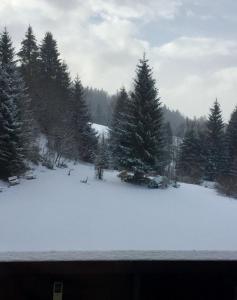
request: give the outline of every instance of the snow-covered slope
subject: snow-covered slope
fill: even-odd
[[[74,169],[68,177],[66,168],[50,171],[45,169],[37,170],[37,179],[30,181],[22,180],[20,185],[5,189],[0,195],[0,252],[19,251],[80,251],[141,250],[145,251],[152,250],[237,250],[237,201],[216,195],[215,190],[193,185],[183,184],[179,189],[171,188],[167,190],[152,190],[123,183],[118,179],[115,172],[105,172],[105,181],[97,181],[94,177],[94,171],[93,166],[80,164],[76,166],[70,166]],[[88,176],[88,184],[79,182]]]
[[[106,126],[94,123],[90,124],[92,125],[92,129],[93,127],[94,129],[98,134],[100,136],[104,135],[106,138],[108,135],[109,128]]]

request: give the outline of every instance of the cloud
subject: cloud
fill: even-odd
[[[113,0],[109,1],[99,0],[90,0],[91,6],[94,11],[103,15],[106,19],[110,19],[112,17],[126,19],[144,19],[144,22],[147,18],[150,20],[155,18],[159,18],[172,19],[177,14],[178,10],[182,3],[181,1],[177,0],[139,0],[135,1],[131,0]]]
[[[235,32],[231,35],[233,28],[228,25],[233,23],[230,1],[229,8],[225,7],[225,0],[220,0],[215,6],[211,0],[135,0],[41,0],[0,0],[0,15],[2,26],[6,24],[18,48],[28,24],[32,25],[40,43],[45,31],[52,31],[57,41],[62,58],[67,61],[73,77],[78,73],[85,85],[90,85],[107,90],[111,93],[115,93],[123,84],[129,89],[132,88],[136,65],[145,50],[151,62],[163,102],[173,108],[177,108],[185,114],[199,116],[207,113],[211,104],[217,96],[222,104],[226,119],[236,103],[237,49],[237,42]],[[215,16],[220,17],[222,13],[225,17],[221,27],[223,35]],[[203,26],[203,31],[198,30]]]
[[[153,61],[155,61],[155,75],[159,80],[163,100],[169,105],[180,110],[188,115],[195,116],[200,116],[208,113],[209,108],[217,96],[223,108],[226,121],[236,104],[237,85],[236,87],[237,77],[237,41],[233,40],[223,40],[211,38],[197,38],[181,37],[160,47],[151,49],[151,56]]]

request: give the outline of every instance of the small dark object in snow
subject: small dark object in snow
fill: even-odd
[[[172,184],[172,187],[177,188],[181,187],[180,186],[180,184],[176,181],[175,180]]]
[[[9,177],[8,180],[9,186],[14,186],[19,184],[20,182],[17,176],[11,176],[13,177]]]
[[[69,177],[71,175],[71,171],[73,171],[73,169],[69,169],[68,174]]]
[[[79,182],[84,183],[86,184],[88,181],[88,177],[84,179],[83,179]]]

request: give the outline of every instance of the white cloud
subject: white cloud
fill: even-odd
[[[162,97],[166,103],[172,107],[176,108],[188,115],[196,116],[200,116],[208,113],[209,109],[216,97],[217,97],[222,105],[225,118],[227,120],[236,103],[237,88],[236,84],[237,80],[237,41],[201,38],[194,38],[182,37],[158,48],[153,48],[151,53],[154,61],[159,62],[156,66],[155,70],[155,74],[159,81],[161,88]]]
[[[145,50],[151,61],[163,101],[172,108],[177,108],[185,114],[199,116],[207,112],[213,101],[217,96],[222,104],[226,119],[236,103],[237,86],[237,40],[218,37],[194,36],[180,36],[179,32],[169,41],[158,47],[150,41],[150,35],[162,35],[162,24],[170,24],[169,30],[175,33],[176,23],[175,19],[183,10],[189,20],[199,15],[194,6],[198,6],[200,1],[191,7],[189,0],[110,0],[41,0],[0,0],[0,16],[2,25],[7,25],[16,45],[19,45],[28,24],[31,24],[40,41],[45,31],[52,31],[59,44],[59,49],[68,64],[73,75],[79,74],[84,84],[106,89],[112,94],[123,85],[130,89],[132,85],[135,72],[135,66]],[[145,31],[147,23],[158,21],[161,28],[154,25],[149,30],[149,37],[141,39],[140,34],[141,30]]]
[[[148,18],[150,20],[156,18],[163,18],[172,19],[177,13],[179,8],[182,4],[180,0],[135,0],[137,1],[131,0],[112,0],[108,1],[102,0],[90,0],[91,6],[93,10],[97,13],[101,13],[106,19],[110,19],[111,17],[115,17],[125,19],[139,19],[144,18],[144,19]]]
[[[159,52],[160,56],[168,57],[172,59],[190,59],[203,57],[220,56],[228,56],[233,54],[237,55],[237,41],[232,41],[225,40],[225,41],[212,38],[204,38],[200,37],[200,38],[181,37],[177,39],[160,47]]]

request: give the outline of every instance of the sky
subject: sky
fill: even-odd
[[[129,90],[133,89],[136,65],[145,52],[152,68],[162,102],[172,109],[178,109],[185,115],[192,117],[206,115],[216,98],[220,102],[225,121],[227,121],[237,102],[237,0],[231,0],[65,0],[0,0],[0,17],[2,29],[6,26],[12,37],[15,47],[18,48],[29,24],[32,26],[38,41],[40,43],[46,31],[51,31],[58,43],[61,58],[66,61],[73,76],[79,75],[84,85],[103,89],[112,94],[116,93],[123,85]]]

